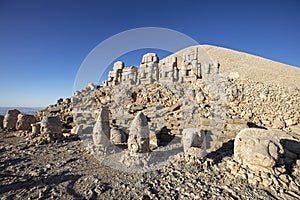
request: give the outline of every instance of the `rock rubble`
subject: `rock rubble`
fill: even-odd
[[[49,176],[48,171],[63,170],[59,175],[66,173],[81,175],[80,168],[89,163],[99,167],[99,171],[94,167],[89,173],[101,174],[105,182],[94,176],[73,177],[70,185],[66,187],[60,181],[58,186],[34,188],[35,195],[41,198],[52,196],[57,197],[60,190],[67,191],[71,188],[78,190],[78,198],[111,197],[115,198],[148,199],[216,199],[222,196],[226,199],[275,199],[279,198],[290,199],[299,199],[300,175],[300,90],[296,87],[288,87],[274,83],[249,80],[237,72],[219,73],[221,66],[218,62],[204,59],[200,47],[192,47],[161,60],[153,53],[144,54],[139,68],[132,66],[127,67],[122,61],[116,62],[108,76],[108,80],[99,85],[90,84],[67,99],[59,99],[56,104],[50,106],[32,116],[22,114],[18,111],[9,111],[5,117],[0,118],[0,129],[3,121],[4,135],[9,135],[13,129],[17,129],[16,135],[26,136],[29,144],[44,144],[45,150],[37,145],[32,145],[19,152],[15,151],[13,145],[2,144],[1,151],[37,159],[36,151],[50,159],[56,159],[48,152],[55,150],[50,146],[59,147],[57,154],[68,155],[66,159],[58,159],[53,163],[41,164],[36,168],[29,166],[27,173],[33,181],[41,176]],[[79,143],[71,136],[78,136],[85,146],[86,150],[94,154],[98,161],[81,152],[77,147]],[[124,173],[113,169],[106,169],[104,165],[97,163],[112,162],[117,160],[120,162],[119,170],[123,168]],[[8,196],[10,186],[18,177],[4,179],[5,187],[0,190]],[[169,148],[173,146],[176,139],[180,145],[172,156],[164,157]],[[156,165],[155,155],[164,159],[166,165],[156,168],[150,165]],[[146,169],[143,174],[128,175],[129,170],[134,170],[134,167]],[[4,160],[1,165],[7,170],[11,170],[6,157],[0,157]],[[23,165],[17,164],[17,175],[22,174]],[[73,144],[70,148],[59,146],[67,141]],[[22,191],[17,189],[17,194],[22,196]],[[63,141],[52,144],[51,141]]]

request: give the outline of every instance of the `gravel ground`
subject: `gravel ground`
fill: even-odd
[[[106,166],[102,166],[97,159],[96,159],[86,151],[81,141],[77,139],[70,139],[60,142],[51,143],[42,145],[27,145],[30,143],[23,138],[15,136],[13,132],[2,132],[0,144],[0,195],[1,199],[279,199],[284,198],[284,191],[272,191],[267,189],[251,187],[246,180],[241,177],[237,178],[229,175],[226,169],[226,161],[231,159],[233,148],[233,141],[229,142],[217,151],[210,154],[205,158],[199,159],[189,157],[181,153],[177,155],[176,161],[167,165],[161,169],[141,174],[134,174],[117,171]]]

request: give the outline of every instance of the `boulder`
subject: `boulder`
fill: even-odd
[[[4,116],[2,115],[0,115],[0,128],[2,129],[3,128],[3,124]]]
[[[201,129],[195,128],[187,128],[182,130],[182,142],[184,150],[184,152],[199,156],[204,156],[206,153],[206,145],[205,134]]]
[[[280,145],[280,140],[273,131],[263,129],[255,128],[246,128],[239,132],[235,139],[234,146],[234,159],[238,162],[248,167],[254,171],[264,171],[269,172],[275,166],[278,161],[280,153],[283,153],[283,149],[281,143]]]
[[[93,129],[93,141],[96,146],[105,146],[109,144],[110,136],[109,116],[109,111],[107,107],[106,106],[102,106],[99,113],[96,123]]]
[[[40,131],[42,135],[43,135],[47,136],[48,140],[52,140],[59,139],[63,137],[62,132],[62,125],[60,121],[59,117],[55,116],[50,116],[46,117],[43,117],[43,118],[40,125],[41,125]]]
[[[116,127],[113,127],[111,130],[110,141],[115,144],[119,144],[126,143],[126,133],[122,130]]]
[[[150,143],[149,136],[150,132],[147,119],[143,112],[138,112],[138,114],[137,114],[132,122],[130,129],[128,141],[128,148],[129,152],[134,154],[137,153],[148,153],[150,150]]]
[[[17,130],[28,131],[26,130],[30,131],[31,129],[31,124],[37,123],[35,122],[37,121],[34,115],[19,114],[18,117],[18,119],[16,124],[16,128]]]
[[[13,110],[8,110],[4,118],[3,123],[3,127],[10,130],[10,129],[14,129],[16,128],[16,124],[17,122],[18,116],[21,112],[19,110],[15,109]]]

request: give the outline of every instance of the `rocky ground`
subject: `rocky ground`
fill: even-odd
[[[1,131],[0,153],[0,193],[1,199],[283,199],[296,199],[300,197],[299,192],[274,186],[269,188],[250,185],[245,174],[233,175],[230,165],[232,163],[233,145],[233,141],[224,144],[222,148],[212,153],[208,154],[205,158],[197,159],[188,156],[181,153],[177,156],[176,161],[167,165],[161,169],[141,174],[133,174],[115,170],[100,164],[90,153],[86,151],[81,141],[75,138],[41,145],[29,145],[29,142],[22,137],[18,137],[12,132]]]
[[[0,129],[0,199],[7,199],[300,199],[300,108],[299,69],[254,56],[210,46],[202,46],[214,60],[219,60],[221,75],[206,82],[200,79],[190,82],[166,84],[144,84],[139,86],[117,85],[97,86],[91,83],[81,91],[76,91],[72,97],[58,100],[56,104],[51,105],[32,116],[24,115],[15,110],[11,111],[5,117],[0,115],[0,124],[5,130]],[[138,161],[136,165],[153,164],[151,158],[164,158],[171,139],[177,139],[191,145],[184,154],[182,147],[172,159],[165,161],[167,165],[142,173],[137,173],[128,163]],[[146,146],[147,153],[139,156],[133,151],[141,144],[145,144],[145,139],[134,146],[128,136],[143,127],[149,127],[149,143],[152,147]],[[91,133],[100,133],[107,129],[111,130],[111,142],[123,148],[112,148],[88,146]],[[114,164],[121,160],[124,165],[109,167],[103,164],[93,156],[112,151],[119,150],[106,158],[105,162]],[[141,110],[145,114],[143,122],[148,121],[149,124],[132,123]],[[204,136],[213,141],[209,147],[198,144]],[[213,151],[204,157],[196,153],[207,149]],[[199,128],[197,137],[190,131],[191,126]],[[100,113],[107,107],[111,111],[104,116]],[[190,133],[191,138],[183,136],[180,131]],[[34,117],[38,122],[30,121]],[[133,140],[137,139],[140,133]]]

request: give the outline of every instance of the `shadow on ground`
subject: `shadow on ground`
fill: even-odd
[[[217,164],[221,162],[223,158],[227,157],[231,157],[233,155],[234,147],[234,140],[232,139],[225,143],[223,143],[222,147],[218,149],[215,151],[209,153],[206,157],[212,159],[214,164]]]

